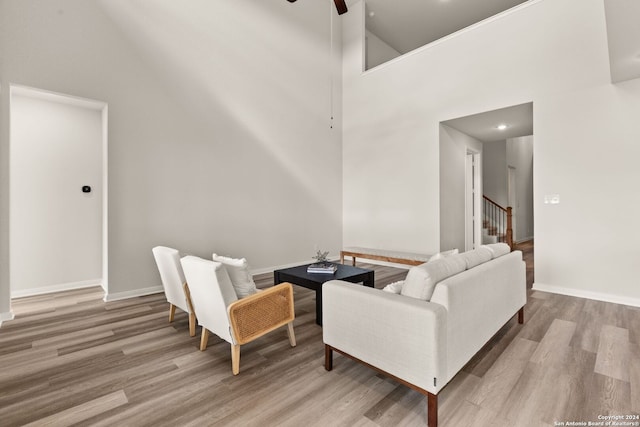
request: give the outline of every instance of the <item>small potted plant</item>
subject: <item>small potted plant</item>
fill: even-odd
[[[321,252],[323,251],[318,250],[316,254],[313,258],[317,260],[315,261],[318,263],[327,263],[328,261],[327,257],[329,253],[329,251]]]

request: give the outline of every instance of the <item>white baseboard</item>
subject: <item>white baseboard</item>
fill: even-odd
[[[542,284],[538,283],[534,283],[532,289],[536,291],[540,291],[576,297],[624,305],[638,307],[640,307],[640,299],[611,294],[583,290]]]
[[[0,328],[4,321],[9,321],[14,319],[14,315],[13,312],[9,311],[10,312],[4,312],[0,313]]]
[[[61,284],[44,287],[20,290],[11,290],[11,296],[12,299],[46,294],[58,292],[78,289],[97,286],[102,286],[102,279],[95,279],[91,280],[83,281]]]
[[[155,287],[150,287],[128,291],[115,293],[105,293],[105,297],[102,299],[106,302],[114,301],[143,296],[165,292],[162,286],[153,286]]]

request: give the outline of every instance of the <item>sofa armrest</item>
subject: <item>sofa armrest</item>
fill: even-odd
[[[386,292],[333,279],[323,285],[323,339],[326,344],[421,388],[435,394],[446,384],[446,310],[441,305]]]
[[[520,251],[515,251],[482,264],[446,279],[436,285],[431,301],[446,308],[448,321],[447,342],[449,346],[448,361],[448,378],[453,377],[491,338],[506,323],[526,304],[526,278],[525,265]]]

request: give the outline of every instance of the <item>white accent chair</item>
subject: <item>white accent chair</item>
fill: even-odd
[[[256,339],[286,324],[291,347],[296,346],[293,323],[295,317],[292,284],[283,283],[247,297],[238,299],[224,264],[192,256],[186,256],[180,260],[190,289],[193,305],[199,323],[202,327],[200,350],[204,351],[207,345],[209,333],[212,332],[231,344],[232,371],[235,376],[239,373],[240,359],[240,346]]]
[[[165,294],[167,300],[170,304],[169,323],[174,320],[176,307],[189,314],[189,330],[190,336],[195,336],[196,320],[189,293],[189,289],[181,265],[179,251],[172,248],[161,246],[156,246],[152,250],[159,271]]]

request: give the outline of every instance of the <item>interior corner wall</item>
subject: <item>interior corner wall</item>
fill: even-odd
[[[500,205],[504,207],[508,206],[507,161],[506,141],[494,141],[496,142],[483,143],[483,194]]]
[[[469,150],[479,153],[483,152],[482,142],[472,137],[446,125],[440,124],[440,140],[439,144],[440,162],[440,245],[440,251],[455,249],[464,252],[466,245],[465,233],[466,199],[466,166],[467,154]]]
[[[640,199],[628,196],[637,193],[640,171],[636,164],[640,154],[640,79],[611,85],[604,6],[602,0],[532,0],[490,20],[409,53],[381,67],[362,73],[361,34],[350,27],[362,24],[358,11],[363,2],[354,3],[344,21],[343,72],[344,234],[351,244],[370,242],[400,250],[432,246],[440,241],[439,122],[533,101],[534,133],[535,285],[542,289],[640,306],[640,287],[636,286],[640,271],[640,250],[628,230],[640,215]],[[544,195],[560,194],[560,205],[544,205]],[[623,206],[611,221],[611,208]]]
[[[104,101],[109,105],[108,140],[109,189],[108,258],[109,295],[113,299],[161,289],[159,276],[150,250],[155,245],[168,245],[187,253],[209,258],[213,252],[247,259],[254,270],[309,260],[317,247],[337,255],[342,243],[342,137],[340,77],[330,75],[340,55],[340,17],[335,16],[334,58],[330,58],[330,2],[268,2],[249,0],[226,2],[193,1],[186,5],[168,0],[150,2],[62,0],[0,1],[0,41],[2,48],[2,78],[5,82]],[[0,154],[7,154],[9,138],[3,127]],[[8,233],[3,229],[0,250],[5,250]],[[2,269],[2,294],[9,295]]]
[[[534,237],[533,185],[533,153],[534,135],[519,137],[506,140],[506,151],[507,165],[515,168],[516,178],[516,195],[515,218],[516,229],[514,231],[514,238],[517,243]]]

